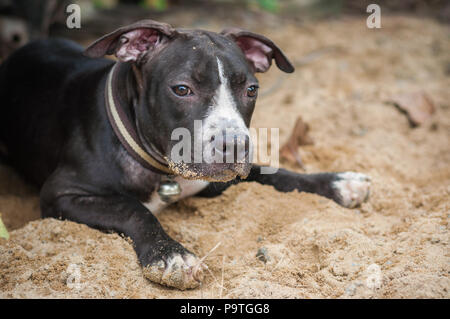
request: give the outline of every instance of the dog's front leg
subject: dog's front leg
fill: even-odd
[[[105,231],[113,231],[131,238],[139,260],[143,268],[145,276],[152,281],[180,289],[196,288],[202,280],[202,265],[200,265],[199,259],[177,242],[168,236],[154,215],[137,200],[121,196],[109,196],[87,195],[67,194],[56,196],[44,186],[41,196],[41,208],[43,217],[49,217],[65,219],[85,224],[91,227]]]
[[[289,192],[295,190],[303,192],[315,193],[333,200],[344,207],[353,208],[359,205],[368,199],[370,186],[370,178],[364,174],[352,172],[332,173],[300,174],[283,169],[278,169],[274,174],[262,174],[262,166],[254,165],[250,173],[246,179],[238,179],[225,183],[211,183],[198,196],[213,197],[218,195],[231,185],[241,182],[249,182],[254,181],[266,185],[271,185],[277,190],[283,192]]]

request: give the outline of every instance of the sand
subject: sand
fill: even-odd
[[[260,31],[273,39],[295,63],[313,50],[334,49],[312,62],[298,68],[293,75],[282,75],[275,67],[260,77],[262,92],[281,79],[282,85],[259,99],[252,123],[253,127],[280,127],[280,143],[286,141],[298,115],[311,126],[310,134],[316,144],[301,147],[300,152],[307,172],[356,170],[372,177],[371,199],[358,209],[347,209],[317,195],[294,192],[278,193],[274,188],[253,183],[244,183],[230,188],[221,196],[213,199],[189,198],[167,208],[158,217],[166,231],[201,258],[218,243],[222,244],[205,260],[210,269],[200,289],[184,291],[166,288],[150,282],[144,278],[131,244],[116,234],[107,234],[76,223],[51,219],[39,220],[39,203],[37,191],[27,186],[9,168],[0,168],[0,211],[11,235],[10,241],[0,240],[0,298],[253,298],[450,298],[449,256],[450,178],[450,50],[449,27],[425,18],[383,17],[381,30],[366,29],[364,18],[346,18],[299,26],[287,25]],[[418,91],[424,90],[435,101],[436,113],[420,127],[411,128],[405,115],[387,102],[392,95]],[[266,264],[255,256],[260,248],[268,250]],[[281,163],[282,167],[304,172],[293,164]]]

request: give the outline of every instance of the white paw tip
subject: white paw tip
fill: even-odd
[[[351,172],[345,172],[337,174],[338,179],[332,183],[332,187],[336,190],[339,197],[340,204],[345,207],[350,208],[356,207],[367,200],[369,196],[370,190],[370,184],[371,180],[369,176],[361,173]]]
[[[191,254],[187,254],[183,255],[179,254],[175,254],[168,258],[166,262],[160,261],[157,263],[143,268],[144,275],[150,280],[166,286],[177,288],[181,290],[190,289],[198,287],[203,279],[203,269],[205,269],[205,265],[201,263],[198,258]]]

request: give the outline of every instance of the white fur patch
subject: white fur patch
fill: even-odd
[[[174,287],[182,290],[195,288],[198,287],[203,278],[203,269],[207,268],[198,258],[191,254],[185,254],[181,255],[177,253],[167,258],[166,262],[160,261],[156,264],[147,266],[143,270],[145,276],[152,281],[171,287]]]
[[[221,118],[234,121],[243,122],[242,118],[237,111],[228,80],[225,76],[224,70],[221,61],[217,58],[218,69],[220,84],[217,90],[213,100],[214,101],[208,117],[212,117]]]
[[[202,190],[208,186],[209,182],[200,180],[187,180],[181,177],[177,176],[175,179],[179,184],[181,188],[181,194],[179,199],[185,198],[194,195]],[[164,208],[168,206],[168,204],[160,199],[157,189],[151,194],[149,202],[141,203],[154,214],[161,212]]]
[[[221,135],[223,131],[228,129],[240,134],[249,136],[249,131],[241,115],[237,109],[229,82],[225,75],[223,65],[219,58],[217,58],[218,73],[220,84],[215,93],[207,115],[202,124],[203,134],[201,134],[202,139],[201,144],[207,147],[208,145],[213,146],[210,142],[212,136],[216,136]],[[209,152],[206,152],[205,156],[209,156]]]
[[[332,186],[338,193],[340,197],[341,201],[341,205],[348,208],[353,208],[364,202],[368,199],[370,188],[370,177],[366,175],[360,173],[352,172],[345,172],[337,174],[339,179],[333,182]]]

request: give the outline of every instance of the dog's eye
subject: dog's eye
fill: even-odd
[[[247,96],[250,97],[256,97],[258,90],[258,86],[254,85],[253,85],[247,88]]]
[[[178,85],[171,88],[176,95],[181,96],[185,96],[192,95],[192,90],[188,87],[184,85]]]

